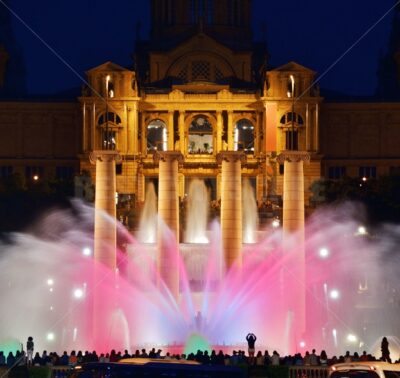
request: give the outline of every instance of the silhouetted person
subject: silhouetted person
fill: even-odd
[[[382,355],[381,360],[384,361],[391,363],[390,353],[389,348],[389,343],[386,337],[383,337],[381,344],[381,349]]]
[[[27,341],[26,347],[27,353],[27,364],[28,366],[32,366],[33,356],[34,349],[34,345],[33,338],[30,336]]]
[[[253,364],[254,360],[255,348],[255,343],[257,339],[255,335],[253,333],[249,333],[246,337],[246,338],[248,345],[249,363],[252,364]]]
[[[10,351],[7,357],[6,362],[6,363],[8,367],[12,367],[15,363],[15,358],[12,352]]]

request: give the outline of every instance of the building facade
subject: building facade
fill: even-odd
[[[282,193],[283,169],[276,159],[280,152],[292,148],[308,152],[312,158],[305,168],[304,190],[307,207],[315,205],[311,186],[322,178],[338,179],[344,176],[376,177],[397,172],[400,166],[400,155],[397,143],[400,138],[400,104],[396,102],[326,102],[314,82],[317,73],[293,61],[273,69],[268,69],[268,56],[264,43],[254,43],[251,31],[251,1],[174,0],[162,1],[152,0],[151,5],[152,26],[149,40],[137,42],[133,69],[127,69],[109,61],[86,72],[88,84],[75,102],[50,102],[0,101],[0,176],[20,172],[28,181],[35,175],[46,177],[70,177],[84,173],[90,175],[94,183],[95,168],[90,162],[90,152],[100,149],[114,149],[120,152],[123,161],[117,165],[117,190],[121,203],[140,204],[145,200],[146,184],[152,181],[157,187],[158,167],[152,156],[156,151],[178,151],[184,156],[179,168],[179,196],[183,201],[190,179],[203,177],[214,202],[220,199],[221,168],[215,156],[221,151],[241,151],[248,157],[242,166],[242,177],[250,178],[259,205],[272,202],[279,204]],[[7,74],[7,51],[2,48],[0,56],[0,78]]]

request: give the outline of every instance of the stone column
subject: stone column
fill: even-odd
[[[169,111],[168,114],[167,137],[167,141],[168,151],[173,151],[174,149],[174,111]]]
[[[266,156],[265,163],[265,187],[264,185],[265,191],[265,196],[267,197],[276,195],[278,191],[277,189],[278,183],[277,185],[278,166],[276,156],[274,158],[274,154],[269,154]]]
[[[233,151],[234,149],[234,132],[233,117],[233,113],[232,111],[228,111],[228,135],[227,139],[228,145],[228,151]]]
[[[217,154],[217,162],[221,165],[221,221],[222,245],[226,270],[227,271],[235,264],[240,268],[242,264],[242,200],[241,163],[246,162],[246,155],[241,152],[228,151]]]
[[[284,164],[284,176],[283,199],[283,232],[288,234],[304,230],[304,181],[303,162],[309,162],[310,156],[306,151],[283,151],[278,157],[277,159],[280,164]]]
[[[154,161],[159,164],[158,212],[159,217],[158,232],[157,265],[159,277],[170,291],[173,297],[178,299],[179,295],[179,231],[179,206],[178,195],[179,191],[178,170],[178,165],[183,159],[181,152],[171,151],[159,152],[154,155]]]
[[[116,270],[116,205],[115,201],[116,187],[116,179],[115,168],[116,162],[121,161],[121,157],[117,151],[105,150],[98,150],[92,152],[90,156],[91,163],[96,165],[96,179],[95,202],[94,246],[94,256],[95,260],[102,263],[112,270]],[[108,214],[112,219],[106,218],[104,213]]]
[[[86,104],[87,103],[83,102],[82,109],[82,151],[83,153],[87,151],[87,137],[86,132],[87,134],[86,123]]]
[[[306,285],[305,278],[305,253],[304,207],[304,180],[303,163],[310,161],[310,155],[304,151],[284,151],[276,158],[280,164],[284,164],[283,207],[283,250],[285,254],[290,254],[286,260],[283,275],[284,277],[282,290],[285,296],[284,312],[293,314],[291,349],[296,349],[295,343],[301,341],[306,329],[305,318],[305,307],[306,303],[305,296]]]
[[[143,173],[143,164],[140,159],[138,162],[137,175],[137,201],[140,203],[144,203],[145,199],[145,177]]]
[[[141,135],[140,148],[142,156],[147,156],[147,129],[146,118],[145,113],[140,113],[140,119]]]
[[[221,151],[222,151],[222,144],[223,126],[222,112],[217,110],[216,116],[217,114],[217,135],[216,148],[214,148],[214,152],[216,151],[217,153]]]
[[[110,325],[110,320],[115,304],[113,302],[114,298],[104,301],[104,293],[102,293],[100,283],[105,279],[113,284],[115,278],[116,266],[116,207],[115,200],[116,184],[115,167],[116,161],[120,161],[121,157],[117,151],[105,150],[97,150],[90,153],[90,161],[96,165],[95,219],[94,226],[94,258],[96,262],[94,272],[92,332],[93,346],[104,345],[109,338],[107,330]],[[104,267],[109,268],[110,274],[104,271]]]
[[[319,105],[317,102],[315,112],[315,126],[314,145],[315,149],[314,147],[315,152],[319,153]]]
[[[138,109],[137,102],[133,102],[133,104],[132,105],[128,107],[128,125],[129,123],[128,136],[129,141],[128,148],[128,154],[132,154],[137,155],[139,150],[138,145]]]
[[[309,103],[307,103],[306,106],[306,144],[305,148],[307,152],[308,151],[310,150],[310,115],[309,117],[310,112],[309,107]]]
[[[92,111],[92,115],[90,133],[91,136],[90,141],[90,148],[91,150],[95,150],[97,146],[96,139],[96,104],[97,103],[93,102]]]
[[[185,141],[185,113],[184,111],[180,111],[179,114],[178,124],[179,130],[179,138],[180,152],[183,154],[185,154],[185,148],[186,150]]]

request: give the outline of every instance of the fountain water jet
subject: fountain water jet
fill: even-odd
[[[209,196],[206,185],[205,185],[203,180],[195,179],[190,182],[187,199],[187,215],[186,220],[185,243],[208,243],[207,230]]]
[[[141,215],[139,226],[139,234],[138,238],[140,242],[145,243],[155,243],[157,235],[157,196],[155,190],[154,183],[151,182],[147,184],[145,200],[144,206]]]
[[[243,178],[242,198],[243,206],[242,204],[243,214],[242,213],[243,221],[243,243],[255,243],[257,240],[257,234],[259,223],[257,205],[253,189],[248,178]]]

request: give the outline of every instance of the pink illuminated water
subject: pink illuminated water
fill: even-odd
[[[227,349],[244,348],[245,335],[250,331],[257,335],[257,349],[277,350],[282,354],[308,350],[313,347],[337,354],[349,350],[368,350],[380,336],[399,334],[398,313],[400,280],[397,272],[398,260],[397,251],[400,232],[397,226],[383,226],[375,230],[375,236],[358,233],[360,209],[351,205],[338,209],[328,209],[317,212],[307,221],[306,234],[305,281],[299,280],[297,249],[283,252],[281,248],[282,235],[280,229],[267,228],[264,239],[255,244],[243,246],[243,270],[233,269],[225,274],[221,258],[219,225],[215,222],[210,230],[210,244],[196,247],[183,246],[179,264],[181,287],[180,297],[176,301],[164,286],[158,286],[154,257],[156,247],[139,243],[121,227],[119,237],[129,244],[129,248],[118,252],[118,273],[113,272],[101,266],[97,266],[84,248],[92,245],[93,210],[75,202],[75,212],[56,212],[49,214],[31,234],[14,234],[11,243],[3,246],[0,259],[2,298],[0,314],[0,341],[17,340],[25,343],[28,336],[33,336],[38,350],[95,349],[100,352],[116,349],[159,346],[165,349],[183,346],[191,335],[200,334],[213,346],[223,346]],[[294,305],[303,291],[305,295],[306,330],[300,334],[298,328],[299,316]],[[100,327],[93,328],[93,302],[95,296],[103,302]]]

